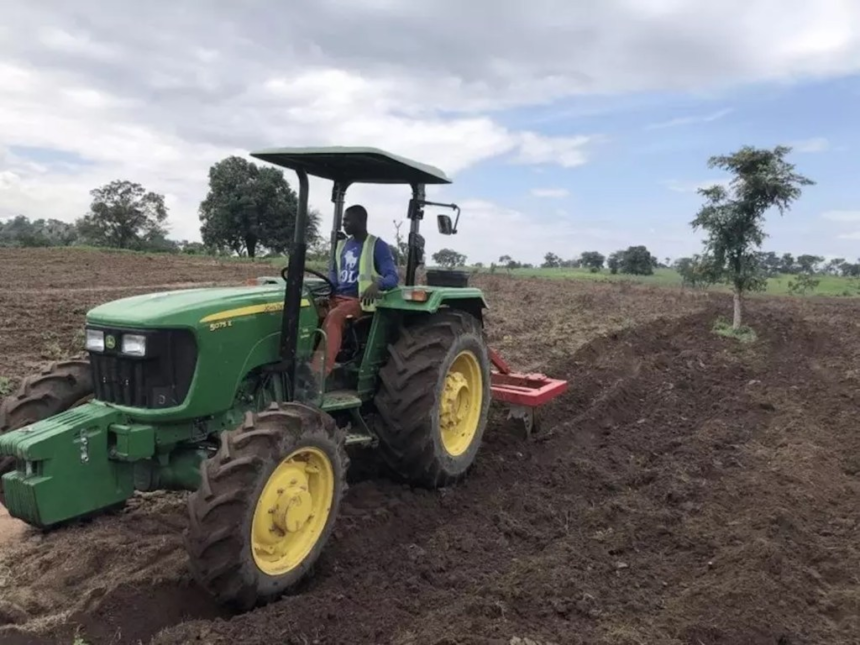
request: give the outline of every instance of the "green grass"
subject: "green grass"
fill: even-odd
[[[820,281],[816,289],[807,295],[835,296],[856,297],[860,296],[860,281],[856,278],[847,278],[838,276],[822,275],[817,275],[814,277]],[[789,283],[794,276],[788,275],[782,275],[778,277],[770,279],[768,285],[768,293],[773,293],[783,295],[789,293]]]
[[[715,322],[712,331],[718,335],[729,338],[735,339],[744,344],[748,344],[753,343],[757,340],[757,336],[754,330],[750,327],[742,324],[737,330],[733,330],[731,322],[723,318],[718,318]]]
[[[586,269],[561,268],[557,269],[540,268],[508,270],[497,266],[494,275],[503,276],[583,280],[603,282],[631,282],[664,287],[682,287],[681,275],[673,269],[655,269],[654,274],[647,276],[641,276],[625,274],[612,274],[606,269],[593,273]],[[804,295],[808,296],[860,297],[860,278],[850,278],[826,275],[815,275],[819,282],[816,289]],[[268,265],[272,267],[272,275],[277,275],[287,263],[287,257],[260,257],[252,259],[246,257],[198,255],[174,253],[170,256],[216,260],[230,262]],[[157,257],[164,257],[164,253],[147,251],[127,250],[102,247],[74,246],[62,248],[64,252],[90,252],[124,254]],[[785,274],[769,279],[765,294],[770,295],[790,295],[789,284],[794,276]],[[307,266],[318,271],[326,271],[326,263],[319,261],[308,261]],[[712,285],[709,290],[728,293],[730,289],[725,285]],[[471,268],[465,269],[488,275],[489,269],[485,267],[479,270]]]
[[[8,377],[0,376],[0,398],[9,395],[13,390],[13,384],[12,380]]]
[[[606,270],[593,274],[586,269],[547,269],[543,268],[506,270],[496,268],[496,275],[510,275],[518,277],[535,277],[555,279],[567,279],[616,282],[621,281],[630,281],[657,286],[682,287],[681,275],[673,269],[656,269],[652,276],[640,276],[624,274],[612,274]],[[806,294],[808,296],[860,297],[860,279],[826,275],[815,275],[820,282],[816,289]],[[790,295],[789,284],[794,275],[781,275],[769,280],[765,293],[769,295]],[[709,290],[729,292],[729,287],[725,285],[713,285]],[[481,273],[487,273],[487,269],[482,269]]]
[[[593,273],[586,269],[554,269],[536,268],[534,269],[515,269],[511,271],[510,275],[525,277],[535,277],[557,279],[573,279],[599,281],[634,281],[649,284],[668,286],[681,286],[681,276],[675,271],[670,269],[656,269],[653,275],[647,276],[638,276],[623,274],[612,274],[607,270]],[[496,275],[505,275],[509,273],[506,269],[496,268]],[[481,271],[487,273],[486,268]]]

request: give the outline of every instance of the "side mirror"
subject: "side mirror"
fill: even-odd
[[[442,214],[438,214],[437,219],[438,231],[443,235],[450,235],[454,234],[453,224],[450,216]]]

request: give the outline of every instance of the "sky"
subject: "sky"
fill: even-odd
[[[436,232],[431,207],[424,229],[429,255],[444,245],[466,255],[469,262],[491,262],[503,255],[538,264],[548,251],[569,259],[591,249],[607,253],[641,243],[662,260],[699,252],[704,235],[689,226],[703,200],[695,189],[727,179],[707,166],[709,156],[730,153],[744,145],[794,147],[789,160],[815,182],[786,215],[767,214],[765,250],[856,259],[860,254],[860,5],[856,0],[722,0],[609,0],[575,3],[558,0],[431,1],[381,0],[241,0],[117,2],[9,1],[0,24],[0,219],[17,215],[72,221],[88,212],[91,190],[115,179],[128,179],[166,196],[172,239],[200,240],[198,208],[207,193],[208,167],[225,157],[276,146],[369,145],[440,167],[454,183],[428,191],[429,199],[457,203],[463,209],[457,236],[444,238]],[[393,242],[395,220],[405,219],[408,187],[356,186],[347,193],[347,204],[362,203],[369,210],[371,231]],[[330,226],[330,183],[313,179],[310,201]],[[295,174],[284,172],[295,188]]]

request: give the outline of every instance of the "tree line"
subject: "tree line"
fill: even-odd
[[[163,196],[146,190],[141,184],[118,180],[91,191],[92,201],[89,212],[71,223],[53,219],[38,219],[33,221],[22,215],[0,223],[0,246],[45,247],[89,245],[135,250],[166,250],[178,247],[180,243],[168,240],[166,227],[167,211]]]
[[[174,241],[167,238],[168,209],[163,196],[129,180],[115,180],[91,191],[90,211],[70,223],[52,219],[30,220],[22,215],[0,223],[0,246],[61,246],[86,245],[138,250],[237,255],[251,257],[286,254],[291,246],[299,198],[279,168],[262,167],[235,155],[215,163],[209,170],[209,189],[198,210],[202,242]],[[764,289],[768,278],[778,274],[792,274],[794,287],[801,291],[815,285],[815,276],[823,274],[860,277],[860,263],[838,258],[826,262],[818,255],[762,252],[765,213],[774,207],[781,216],[800,197],[802,188],[816,182],[796,172],[786,158],[791,148],[782,145],[768,150],[745,146],[734,153],[709,157],[708,166],[729,172],[733,177],[728,186],[716,185],[698,190],[705,202],[689,225],[705,233],[702,253],[676,260],[672,265],[680,272],[685,283],[693,285],[730,284],[735,295],[733,329],[741,325],[743,295],[749,291]],[[668,258],[661,263],[643,244],[604,255],[597,251],[584,252],[576,259],[564,260],[554,253],[546,253],[542,268],[582,267],[598,273],[605,267],[612,273],[651,275],[656,268],[671,266]],[[324,260],[328,254],[328,241],[320,233],[320,214],[310,211],[309,261]],[[466,265],[467,256],[447,248],[433,254],[432,259],[438,265],[452,268]],[[395,220],[396,235],[391,250],[399,265],[405,261],[406,245]],[[505,254],[489,270],[533,268]]]
[[[498,261],[490,264],[490,270],[502,268],[506,270],[539,268],[550,269],[587,269],[595,274],[607,268],[611,274],[652,275],[655,269],[673,269],[680,274],[684,283],[693,286],[702,286],[715,283],[717,277],[713,271],[707,270],[705,258],[698,254],[673,260],[669,257],[660,260],[643,245],[616,251],[607,256],[598,251],[587,251],[572,259],[563,259],[555,253],[549,252],[545,254],[543,263],[539,265],[517,261],[508,255],[501,256]],[[763,276],[769,278],[785,275],[837,276],[853,278],[860,277],[860,257],[854,263],[843,258],[834,258],[826,261],[824,257],[810,254],[794,255],[790,253],[762,252],[755,252],[755,259]],[[432,255],[433,261],[439,266],[452,269],[467,266],[467,256],[449,248],[444,248]],[[469,266],[480,269],[485,268],[482,262],[478,262]]]
[[[850,278],[860,277],[860,257],[854,263],[843,258],[836,258],[826,261],[824,257],[806,254],[795,257],[789,253],[779,254],[772,252],[755,252],[755,261],[761,274],[765,277],[770,278],[782,275],[797,276],[801,275],[824,276],[838,276]],[[715,277],[709,268],[705,257],[698,255],[680,258],[673,263],[672,268],[676,269],[687,282],[704,284],[710,279]]]
[[[64,246],[90,246],[145,251],[219,255],[228,254],[251,257],[286,254],[292,241],[299,198],[279,169],[259,166],[233,155],[213,165],[209,172],[209,191],[198,210],[202,242],[175,241],[167,238],[168,209],[163,195],[147,190],[140,184],[126,180],[115,180],[91,191],[91,203],[88,212],[70,223],[54,219],[31,220],[21,215],[0,223],[0,246],[41,247]],[[312,256],[321,253],[320,214],[311,208],[308,238]]]
[[[588,251],[573,259],[564,260],[554,253],[547,253],[540,268],[586,268],[595,273],[601,271],[606,266],[612,274],[652,275],[655,268],[667,268],[667,265],[659,261],[656,256],[652,255],[645,246],[639,245],[616,251],[607,257],[596,251]],[[439,266],[447,268],[466,267],[467,256],[445,247],[432,255],[433,261]],[[503,255],[489,266],[491,273],[500,268],[508,270],[536,268],[534,264],[515,260],[509,255]],[[483,263],[478,262],[471,266],[480,269],[484,268]]]
[[[839,257],[826,262],[823,257],[807,254],[797,256],[762,251],[761,247],[767,235],[764,229],[765,215],[773,210],[782,217],[800,197],[805,187],[814,186],[816,182],[796,171],[795,166],[786,159],[792,148],[780,144],[771,149],[746,145],[729,154],[712,156],[706,161],[709,168],[717,168],[732,175],[728,185],[714,185],[697,189],[704,202],[690,223],[693,230],[704,233],[701,253],[677,260],[674,265],[688,285],[727,284],[733,292],[733,316],[731,327],[733,333],[742,331],[744,297],[748,292],[765,290],[768,278],[780,274],[793,275],[788,287],[792,292],[803,293],[817,286],[820,274],[860,277],[860,258],[855,263]],[[635,259],[636,271],[649,272],[658,264],[644,247],[630,247],[627,251],[614,253],[608,260],[595,251],[580,255],[579,264],[599,272],[605,259],[612,272],[628,271],[631,257]],[[551,253],[544,258],[547,266],[570,266]],[[500,261],[508,260],[508,267],[516,265],[508,256],[503,256]]]
[[[601,272],[605,266],[611,274],[652,275],[655,268],[667,268],[666,264],[662,262],[643,245],[639,245],[616,251],[607,256],[597,251],[587,251],[582,253],[576,258],[564,260],[554,253],[550,252],[545,255],[541,268],[578,268],[587,269],[593,273]]]

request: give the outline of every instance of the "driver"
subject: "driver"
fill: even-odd
[[[323,352],[322,345],[314,354],[312,365],[314,376],[320,373],[324,352],[326,364],[326,378],[331,372],[342,342],[342,330],[348,317],[359,317],[363,311],[374,311],[376,301],[381,297],[382,293],[397,286],[399,278],[394,260],[389,245],[380,238],[369,234],[367,230],[367,211],[362,205],[353,205],[345,210],[342,227],[348,237],[338,243],[335,259],[335,267],[329,276],[335,288],[329,303],[329,309],[322,326],[327,338],[327,351]]]

